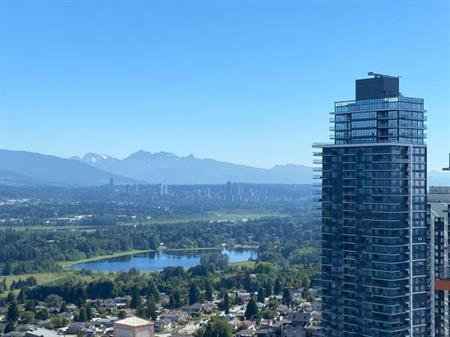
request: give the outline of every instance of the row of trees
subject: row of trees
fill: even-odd
[[[283,294],[283,303],[289,306],[292,302],[291,288],[309,287],[311,277],[316,270],[316,266],[304,266],[278,267],[271,263],[261,262],[252,267],[241,267],[229,266],[222,270],[215,270],[200,276],[192,273],[195,268],[187,270],[180,267],[175,268],[169,267],[159,273],[147,274],[134,270],[113,274],[105,274],[102,278],[87,282],[82,278],[74,277],[62,279],[56,282],[34,286],[23,285],[14,301],[24,305],[27,301],[46,301],[49,307],[59,307],[64,303],[73,303],[82,308],[85,304],[87,299],[104,299],[130,295],[131,299],[130,306],[149,316],[154,316],[154,307],[160,300],[160,294],[164,293],[169,297],[169,301],[163,305],[170,308],[177,308],[187,304],[192,304],[212,300],[216,293],[222,300],[223,310],[227,311],[232,303],[238,303],[238,298],[230,298],[228,294],[239,289],[256,294],[255,301],[263,302],[268,296]],[[8,297],[0,299],[0,306],[5,306],[11,303],[12,299]],[[146,299],[147,306],[143,305],[142,298]]]

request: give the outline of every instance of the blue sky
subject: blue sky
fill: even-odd
[[[0,1],[0,147],[59,155],[66,157],[91,151],[123,157],[136,150],[169,151],[181,155],[189,154],[263,167],[286,163],[311,164],[312,142],[328,141],[328,122],[334,101],[354,98],[354,79],[364,77],[371,71],[401,76],[401,90],[406,96],[424,97],[428,114],[429,165],[433,169],[439,169],[447,163],[450,150],[450,1],[351,1],[347,2],[311,1],[52,1]]]

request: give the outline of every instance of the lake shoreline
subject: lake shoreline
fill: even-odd
[[[252,246],[248,245],[244,246],[222,247],[224,246],[216,247],[205,247],[177,248],[150,249],[146,250],[133,250],[121,252],[105,255],[101,255],[94,257],[83,259],[71,261],[65,261],[60,263],[64,270],[75,270],[71,268],[75,265],[92,262],[97,262],[105,260],[139,254],[146,253],[168,252],[187,251],[187,252],[192,251],[220,250],[226,249],[231,250],[256,250],[259,248],[256,246]]]

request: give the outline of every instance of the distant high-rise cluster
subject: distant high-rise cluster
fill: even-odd
[[[166,184],[160,184],[160,196],[163,196],[168,195],[168,185]]]
[[[239,183],[226,182],[225,184],[201,185],[170,185],[162,183],[157,185],[151,185],[147,184],[139,185],[116,185],[112,183],[99,187],[106,191],[121,194],[129,194],[144,195],[151,200],[159,200],[163,198],[167,200],[216,201],[222,201],[228,203],[253,202],[284,202],[306,200],[310,201],[311,186],[306,184],[305,185],[269,184],[261,184]]]
[[[431,332],[431,283],[429,249],[429,226],[427,221],[426,196],[427,149],[425,143],[425,112],[423,99],[403,96],[399,90],[399,77],[368,73],[373,77],[356,80],[356,100],[336,102],[331,119],[334,143],[316,145],[320,150],[315,153],[318,159],[321,184],[321,274],[320,279],[322,302],[321,335],[328,337],[428,337]]]

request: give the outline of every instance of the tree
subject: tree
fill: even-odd
[[[66,312],[67,310],[66,302],[64,301],[63,301],[60,307],[59,312],[62,313]]]
[[[225,292],[223,299],[222,306],[225,314],[229,314],[230,304],[230,302],[228,292]]]
[[[53,294],[49,294],[45,299],[45,301],[48,307],[60,307],[60,306],[62,302],[62,298],[60,296]]]
[[[226,321],[216,318],[212,318],[207,324],[205,327],[200,329],[196,332],[195,337],[232,337],[233,333],[232,328]]]
[[[85,307],[81,307],[79,311],[78,317],[78,321],[81,322],[86,322],[87,320],[87,316]]]
[[[82,287],[77,290],[77,296],[76,305],[79,307],[84,306],[86,302],[87,298],[86,289],[83,287]]]
[[[89,321],[93,318],[93,316],[92,309],[90,305],[87,305],[86,308],[86,320]]]
[[[46,323],[45,321],[44,327],[48,329],[53,329],[60,328],[64,326],[67,326],[68,322],[67,319],[66,319],[62,317],[51,317]]]
[[[8,321],[4,329],[4,333],[8,333],[13,331],[15,330],[15,326],[14,322],[10,321]]]
[[[257,319],[259,316],[259,310],[255,300],[253,295],[247,305],[246,310],[244,315],[246,319],[250,320],[255,319]]]
[[[150,318],[155,321],[157,319],[156,306],[156,305],[153,299],[151,299],[147,302],[146,309],[146,316]]]
[[[205,285],[205,296],[206,300],[211,301],[213,298],[213,289],[210,281],[208,280]]]
[[[6,279],[7,278],[3,278],[3,280],[0,284],[0,294],[7,290]]]
[[[26,300],[26,289],[27,291],[26,287],[22,287],[20,290],[17,300],[19,304],[24,304]]]
[[[173,295],[174,299],[174,308],[178,308],[181,307],[182,303],[181,302],[181,295],[179,291],[175,291]]]
[[[175,297],[173,293],[169,295],[169,300],[168,307],[171,309],[175,309],[176,307],[175,301]]]
[[[285,305],[290,306],[292,302],[292,296],[291,292],[289,288],[284,288],[283,292],[282,303]]]
[[[277,312],[269,309],[266,310],[262,313],[262,317],[265,319],[271,319],[275,318],[277,313],[275,313]]]
[[[120,310],[118,313],[118,318],[121,319],[125,319],[126,317],[126,312],[124,310]]]
[[[47,309],[43,308],[39,310],[38,310],[35,315],[35,318],[39,320],[47,320],[49,316]]]
[[[273,291],[274,295],[279,295],[281,293],[282,289],[282,285],[280,280],[278,279],[277,278],[274,285],[274,289]]]
[[[276,311],[277,307],[278,309],[279,304],[279,300],[274,297],[273,297],[271,298],[270,299],[268,305],[267,304],[268,309],[273,310],[271,311]]]
[[[19,309],[16,301],[14,301],[9,304],[6,315],[6,320],[9,322],[15,322],[18,320],[19,316]]]
[[[169,296],[169,308],[173,309],[178,308],[181,306],[181,295],[179,291],[177,290],[172,291]]]
[[[200,293],[199,289],[196,284],[192,283],[191,284],[189,290],[189,305],[195,304],[196,303],[200,301]]]
[[[10,303],[11,303],[16,300],[16,297],[14,293],[13,292],[9,292],[7,296],[7,302]]]
[[[137,309],[141,304],[142,306],[142,299],[139,293],[139,291],[137,287],[135,285],[132,289],[131,297],[130,308]]]
[[[21,313],[20,318],[21,316],[21,321],[26,324],[30,324],[34,322],[35,318],[35,316],[34,312],[30,311],[25,311]]]
[[[136,316],[141,317],[139,318],[147,319],[148,317],[146,315],[146,311],[142,303],[136,308]]]
[[[269,297],[272,295],[273,290],[274,286],[272,281],[269,278],[265,284],[264,291],[266,296]]]
[[[159,291],[154,282],[152,278],[148,281],[147,290],[147,300],[153,299],[156,303],[159,299]]]
[[[24,307],[25,311],[30,311],[34,312],[35,310],[35,300],[27,300]]]
[[[4,267],[2,273],[2,275],[11,275],[13,270],[12,271],[12,267],[10,263],[8,262],[7,262]]]
[[[259,288],[257,295],[257,302],[262,303],[264,303],[265,299],[264,289],[262,288],[263,287]]]

